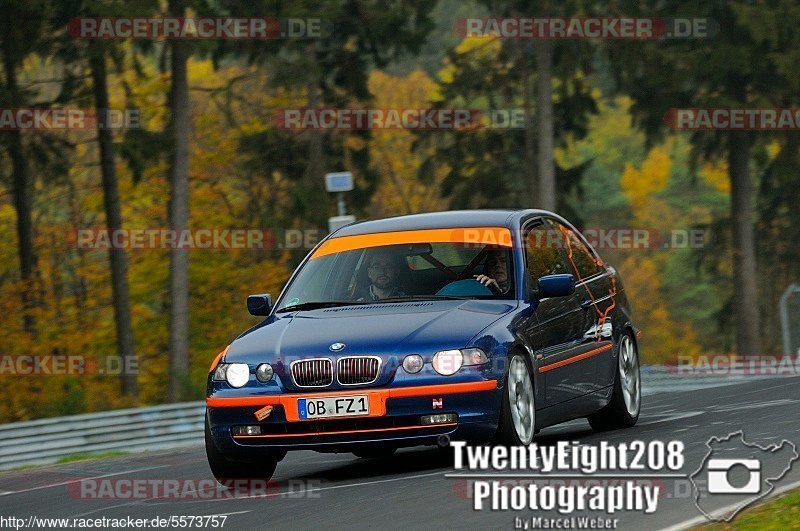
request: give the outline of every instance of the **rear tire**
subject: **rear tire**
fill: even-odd
[[[530,444],[536,431],[535,418],[535,396],[530,365],[524,354],[515,351],[510,357],[505,377],[506,384],[504,389],[498,429],[495,438],[495,443],[506,446],[517,446]]]
[[[213,440],[207,418],[205,424],[205,445],[208,463],[212,473],[219,484],[226,488],[232,489],[241,485],[235,485],[229,480],[253,480],[268,481],[274,473],[279,461],[285,456],[285,452],[268,454],[257,461],[251,461],[247,462],[230,460],[220,453]]]
[[[618,360],[611,400],[605,407],[587,418],[593,430],[599,432],[635,426],[639,416],[641,403],[641,382],[638,351],[636,344],[629,333],[625,333],[620,339],[618,347]]]

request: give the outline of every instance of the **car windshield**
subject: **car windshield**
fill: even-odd
[[[327,252],[321,256],[313,255],[292,282],[278,306],[277,312],[381,301],[386,302],[415,300],[456,299],[461,298],[514,299],[513,258],[510,247],[489,243],[454,242],[381,245]]]

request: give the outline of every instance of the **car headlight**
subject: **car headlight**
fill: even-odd
[[[259,365],[256,369],[256,377],[259,382],[265,383],[270,381],[273,377],[273,369],[270,364],[264,363]]]
[[[216,368],[213,377],[213,381],[226,381],[226,374],[229,364],[219,363]]]
[[[407,373],[411,374],[415,374],[421,371],[424,364],[424,360],[421,355],[417,354],[412,354],[405,357],[402,364],[403,368]]]
[[[445,350],[437,352],[434,356],[432,362],[433,367],[436,372],[442,375],[448,376],[454,374],[460,370],[462,366],[470,366],[481,365],[488,362],[488,358],[482,350],[477,348],[471,348],[459,350]]]
[[[250,371],[248,365],[243,363],[234,363],[232,364],[228,364],[225,370],[225,380],[233,387],[238,388],[244,386],[249,379]]]
[[[440,351],[435,354],[432,361],[432,366],[437,373],[448,376],[456,373],[462,366],[464,361],[462,352],[459,350],[443,350],[445,351]]]
[[[484,351],[478,348],[469,348],[467,349],[462,349],[461,351],[464,359],[463,366],[472,366],[486,364],[489,360]]]

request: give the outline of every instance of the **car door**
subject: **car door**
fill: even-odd
[[[576,276],[576,292],[581,309],[581,345],[575,349],[576,353],[569,366],[575,364],[574,370],[581,372],[590,371],[592,379],[585,389],[590,392],[613,383],[615,364],[613,354],[613,340],[612,314],[615,307],[615,288],[612,284],[612,278],[599,257],[574,229],[554,219],[548,220],[561,236],[561,250],[568,271]]]
[[[544,408],[585,394],[594,380],[588,365],[575,364],[563,367],[566,361],[578,354],[583,342],[584,311],[581,307],[582,297],[577,293],[569,296],[539,299],[534,316],[527,324],[523,333],[534,351],[534,369],[537,373],[537,381],[543,382],[544,399],[542,404],[541,395],[537,392],[537,398]],[[571,273],[562,255],[558,242],[553,239],[553,228],[544,219],[537,219],[525,225],[522,231],[525,247],[526,269],[530,286],[535,289],[539,278],[549,274]]]

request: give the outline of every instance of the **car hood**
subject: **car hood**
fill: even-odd
[[[411,353],[418,353],[426,356],[443,349],[466,347],[471,339],[515,307],[515,301],[468,300],[464,301],[432,301],[359,305],[278,314],[275,319],[242,335],[232,343],[226,355],[227,362],[244,362],[253,365],[265,362],[272,363],[278,376],[285,375],[291,362],[303,358],[325,357],[335,361],[341,356],[364,355],[380,356],[384,360],[383,367],[392,366],[389,359]],[[336,352],[329,350],[332,343],[344,343],[344,348]],[[289,377],[281,379],[287,387],[292,387]]]

